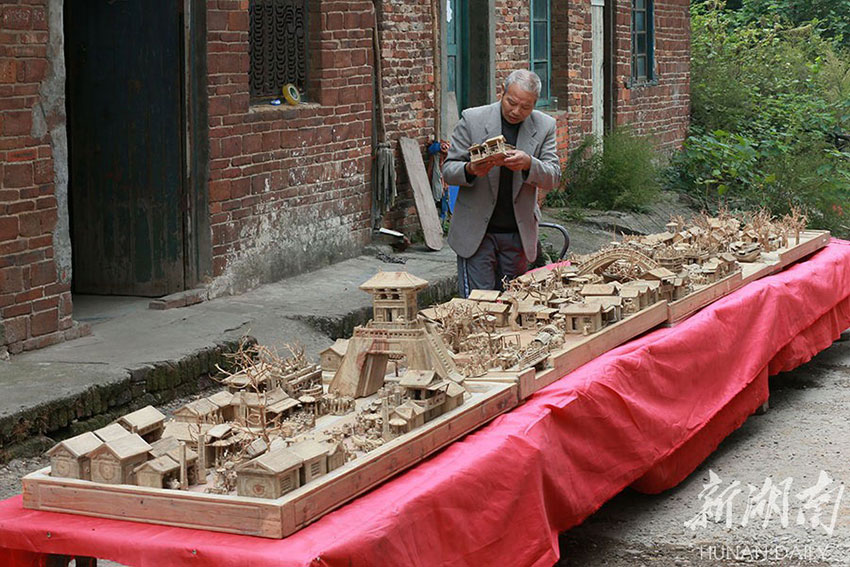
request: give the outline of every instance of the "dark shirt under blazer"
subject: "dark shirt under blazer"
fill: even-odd
[[[460,257],[468,258],[476,252],[485,234],[497,202],[501,167],[493,167],[487,175],[467,180],[464,168],[469,159],[468,146],[502,134],[501,103],[497,103],[465,110],[452,135],[451,146],[442,171],[447,184],[460,186],[448,237],[449,244]],[[539,212],[537,205],[537,187],[547,191],[556,186],[560,176],[560,167],[556,149],[556,121],[545,113],[535,110],[522,124],[519,130],[516,147],[531,156],[531,168],[526,172],[513,172],[513,200],[514,214],[527,260],[533,262],[537,254],[537,247]]]

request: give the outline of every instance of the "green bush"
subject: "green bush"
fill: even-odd
[[[736,9],[728,9],[723,1],[712,0],[692,6],[692,133],[665,173],[669,187],[693,196],[706,208],[750,209],[764,207],[776,214],[784,214],[792,206],[805,210],[813,227],[826,228],[843,237],[849,234],[843,208],[850,200],[850,154],[845,152],[850,144],[850,57],[840,44],[845,38],[839,26],[826,30],[819,20],[801,21],[806,3],[763,0],[743,0]],[[825,10],[826,2],[813,2],[812,9]],[[843,10],[850,5],[850,0],[833,5]]]
[[[652,202],[657,196],[660,189],[658,174],[656,150],[650,140],[636,135],[628,128],[619,128],[605,136],[602,141],[602,151],[598,150],[598,140],[591,136],[584,139],[580,146],[570,154],[563,173],[560,189],[547,195],[547,203],[551,206],[563,206],[567,204],[602,209],[640,210]]]

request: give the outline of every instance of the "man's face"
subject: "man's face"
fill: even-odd
[[[502,95],[501,102],[501,107],[502,115],[506,121],[512,124],[517,124],[525,120],[532,113],[538,97],[532,92],[527,91],[515,83],[509,86],[506,92]]]

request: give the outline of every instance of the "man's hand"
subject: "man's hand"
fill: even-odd
[[[503,157],[499,156],[485,159],[474,162],[468,162],[465,167],[466,171],[470,174],[480,177],[486,175],[494,167],[501,166],[506,159]]]
[[[502,165],[513,171],[530,170],[532,161],[530,155],[521,150],[514,150],[509,152],[504,160]]]

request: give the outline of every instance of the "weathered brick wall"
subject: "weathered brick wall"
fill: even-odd
[[[618,124],[632,124],[637,133],[651,136],[662,150],[669,152],[678,148],[687,136],[690,108],[690,21],[688,0],[655,0],[655,69],[658,85],[628,88],[624,86],[630,76],[630,34],[631,16],[628,2],[618,4],[616,23],[617,64],[615,81],[620,87],[617,94],[616,113]]]
[[[689,22],[689,4],[687,0],[655,0],[655,67],[659,83],[640,86],[627,86],[631,75],[631,2],[624,0],[618,0],[616,5],[615,48],[615,73],[614,114],[618,125],[631,124],[638,134],[651,136],[662,151],[669,152],[679,147],[687,135],[690,102],[689,87],[690,31]],[[591,7],[589,1],[571,2],[564,0],[552,0],[553,15],[566,13],[566,21],[557,20],[553,27],[553,94],[559,98],[559,106],[567,112],[569,148],[574,149],[592,130],[592,117],[593,107],[591,73],[592,57]]]
[[[397,167],[398,197],[395,208],[386,216],[384,225],[412,235],[420,229],[411,187],[403,163],[398,141],[401,136],[413,138],[423,150],[423,158],[427,166],[428,157],[423,149],[436,135],[434,86],[435,82],[435,46],[433,30],[432,0],[382,0],[380,7],[380,20],[379,25],[381,44],[383,101],[388,141],[395,152]]]
[[[495,0],[495,43],[496,47],[495,60],[495,75],[497,92],[501,93],[501,86],[511,71],[519,68],[528,69],[530,58],[530,0],[513,1],[509,0]]]
[[[372,4],[369,0],[311,2],[309,39],[310,77],[306,103],[296,107],[277,107],[266,104],[251,104],[249,97],[249,26],[248,3],[235,0],[209,1],[207,12],[208,38],[210,177],[209,181],[214,285],[213,294],[247,289],[316,266],[356,254],[369,239],[371,210],[370,189],[372,98]]]
[[[15,353],[57,343],[80,333],[71,320],[70,283],[60,283],[54,256],[53,232],[57,222],[57,201],[54,188],[54,165],[50,134],[43,113],[41,87],[49,72],[48,47],[49,39],[46,2],[7,1],[0,4],[0,348]]]

